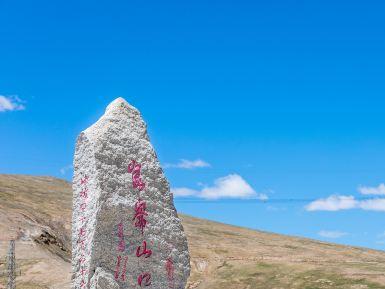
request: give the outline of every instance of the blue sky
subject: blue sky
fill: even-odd
[[[104,1],[2,1],[0,6],[0,173],[50,175],[70,179],[75,138],[79,132],[97,120],[108,103],[118,96],[122,96],[141,111],[148,124],[150,136],[174,190],[190,195],[176,198],[176,207],[187,214],[253,228],[385,250],[385,192],[381,184],[385,182],[385,8],[384,1]]]

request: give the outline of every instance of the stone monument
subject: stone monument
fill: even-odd
[[[15,257],[15,240],[11,240],[9,244],[9,249],[7,257],[7,272],[8,276],[7,289],[15,289],[16,287],[16,279],[15,281],[16,276],[15,272],[16,270]]]
[[[184,289],[190,273],[190,261],[186,237],[180,220],[175,209],[169,186],[148,136],[146,126],[139,111],[122,98],[118,98],[107,107],[104,115],[93,125],[80,133],[77,140],[74,161],[72,239],[72,289],[88,288],[97,289],[119,289],[123,288]]]

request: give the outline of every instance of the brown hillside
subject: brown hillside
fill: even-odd
[[[241,228],[181,215],[184,227],[188,237],[193,269],[188,288],[207,289],[227,288],[234,289],[250,289],[254,288],[269,289],[313,289],[324,288],[385,289],[385,252],[320,242],[308,239],[291,237]],[[4,261],[9,239],[16,238],[16,255],[19,273],[17,279],[17,289],[54,288],[61,289],[70,288],[70,229],[72,193],[70,184],[66,181],[50,177],[38,177],[15,175],[0,175],[0,288],[5,288]]]

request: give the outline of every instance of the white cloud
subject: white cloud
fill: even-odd
[[[12,96],[8,97],[1,95],[0,96],[0,112],[11,111],[24,110],[25,108],[25,107],[22,100],[16,96]]]
[[[187,188],[183,188],[184,187],[180,188],[172,188],[171,190],[174,196],[176,197],[180,197],[193,196],[199,194],[199,192],[195,190]]]
[[[267,195],[258,193],[240,176],[236,174],[230,174],[230,175],[216,179],[213,186],[205,186],[200,190],[195,190],[187,188],[172,188],[172,193],[176,196],[192,196],[207,199],[234,198],[254,198],[264,200],[268,199]]]
[[[327,238],[335,239],[340,238],[347,235],[347,233],[346,232],[336,231],[327,231],[323,230],[319,232],[318,231],[318,235],[322,237]]]
[[[214,186],[208,187],[203,188],[200,193],[201,197],[209,199],[215,199],[225,197],[234,198],[245,198],[250,197],[256,194],[252,187],[240,176],[236,174],[232,174],[225,177],[219,178],[214,181]]]
[[[73,165],[71,164],[66,166],[65,166],[60,169],[60,173],[63,175],[65,175],[68,171],[73,169]]]
[[[190,161],[192,160],[181,159],[178,163],[174,164],[172,164],[168,163],[163,166],[165,168],[172,168],[187,169],[202,168],[206,167],[210,167],[212,166],[208,163],[200,159],[194,160]]]
[[[362,194],[367,195],[385,195],[385,184],[383,183],[382,183],[377,187],[368,187],[362,186],[358,187],[358,191]]]
[[[352,209],[357,207],[357,202],[353,196],[344,196],[332,195],[325,199],[319,199],[312,202],[304,208],[308,211],[336,211],[341,210]]]
[[[385,199],[383,198],[376,198],[378,199],[373,199],[361,201],[359,204],[359,207],[364,210],[379,211],[385,211]]]
[[[353,209],[359,209],[371,211],[385,211],[385,198],[380,198],[364,200],[358,200],[354,198],[356,197],[350,196],[343,196],[333,195],[324,199],[320,199],[316,200],[305,206],[306,211],[335,211]]]

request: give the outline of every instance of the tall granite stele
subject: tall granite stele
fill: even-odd
[[[175,209],[169,186],[148,136],[145,124],[138,110],[129,104],[122,98],[118,98],[108,106],[104,115],[94,124],[78,135],[74,160],[72,237],[72,265],[73,269],[72,288],[112,289],[125,288],[184,289],[190,273],[190,261],[186,237],[180,220]]]

